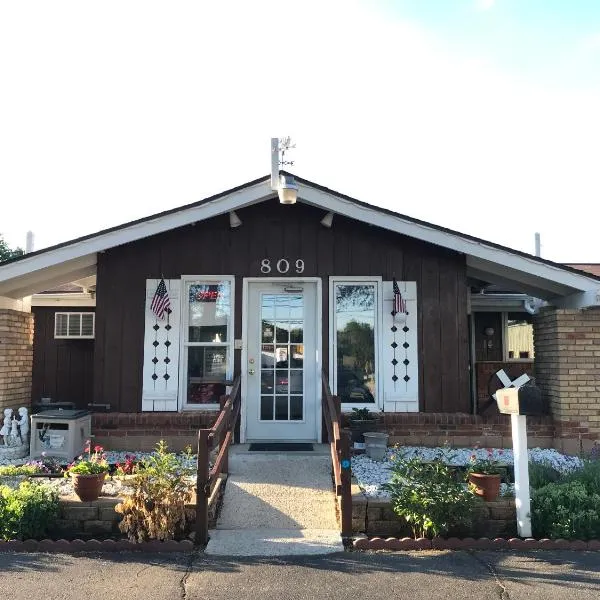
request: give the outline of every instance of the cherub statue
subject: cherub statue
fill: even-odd
[[[6,408],[4,411],[4,420],[2,428],[0,430],[0,436],[4,436],[4,445],[7,446],[10,444],[8,439],[11,432],[11,425],[13,410],[10,408]]]
[[[18,421],[15,417],[11,422],[10,444],[8,445],[15,446],[19,446],[23,444],[23,442],[19,433],[18,426]]]
[[[20,417],[18,421],[19,428],[21,437],[24,444],[29,433],[30,426],[29,425],[28,409],[25,407],[19,407],[18,412]]]

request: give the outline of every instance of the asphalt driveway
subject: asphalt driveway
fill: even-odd
[[[341,553],[319,556],[268,559],[211,557],[200,554],[188,555],[158,555],[123,553],[73,556],[62,554],[0,554],[0,578],[4,598],[8,600],[28,600],[39,597],[49,600],[88,600],[95,597],[104,600],[160,600],[183,599],[190,600],[235,598],[240,600],[325,599],[391,599],[430,600],[439,598],[479,600],[518,599],[537,600],[588,599],[600,596],[600,553],[585,552],[538,552],[520,553],[446,551],[442,552],[370,553]]]

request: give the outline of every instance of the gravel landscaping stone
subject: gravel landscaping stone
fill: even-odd
[[[449,466],[465,467],[469,464],[471,455],[475,454],[480,459],[487,458],[488,450],[484,448],[456,448],[403,446],[399,447],[388,448],[385,459],[381,461],[374,461],[364,454],[352,457],[352,472],[360,488],[366,496],[374,498],[387,498],[389,494],[380,488],[385,483],[389,482],[391,478],[393,461],[397,458],[418,458],[426,462],[440,458]],[[554,449],[533,448],[528,451],[530,461],[550,466],[563,475],[583,466],[583,461],[578,457],[564,455]],[[513,456],[512,449],[495,449],[491,449],[493,459],[497,460],[499,464],[509,467],[513,467]],[[501,495],[514,495],[514,486],[510,484],[502,484]]]

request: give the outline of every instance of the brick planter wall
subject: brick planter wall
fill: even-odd
[[[388,500],[367,498],[355,483],[352,487],[352,527],[354,533],[361,533],[370,536],[379,536],[412,537],[412,531],[394,512]],[[461,537],[511,537],[516,535],[516,510],[513,498],[501,498],[493,502],[479,502],[473,524],[470,529],[450,531],[448,535],[455,535]]]
[[[534,338],[536,358],[536,381],[549,401],[556,428],[557,447],[569,452],[588,451],[600,435],[600,310],[584,310],[543,308],[534,318]]]
[[[198,429],[211,427],[216,419],[218,411],[205,411],[203,412],[171,413],[93,413],[92,418],[92,433],[94,437],[94,442],[110,450],[124,449],[134,451],[152,451],[159,440],[164,439],[172,451],[180,451],[190,444],[194,449],[197,444],[197,435]]]
[[[82,502],[76,496],[60,498],[60,510],[59,517],[53,529],[49,532],[51,537],[55,539],[98,538],[118,538],[123,536],[118,526],[122,518],[121,514],[115,512],[115,506],[121,502],[123,498],[109,497],[101,497],[97,500],[92,502]],[[218,481],[209,500],[209,527],[215,527],[227,476],[222,475]],[[193,512],[196,508],[195,493],[192,499],[192,503],[186,505],[186,509]]]
[[[386,432],[390,434],[389,444],[420,445],[429,447],[442,446],[445,442],[458,447],[471,446],[477,443],[486,447],[512,448],[510,418],[507,414],[488,417],[457,413],[384,413],[378,424],[372,429]],[[554,439],[554,424],[550,416],[543,417],[531,417],[527,419],[529,447],[553,447]]]
[[[8,309],[0,309],[0,410],[7,408],[13,408],[16,415],[16,409],[22,406],[30,407],[31,397],[33,348],[33,317],[32,313]]]

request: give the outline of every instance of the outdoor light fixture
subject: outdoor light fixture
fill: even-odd
[[[271,190],[277,191],[280,203],[290,205],[296,203],[299,187],[292,175],[281,173],[279,171],[280,166],[289,165],[293,165],[293,161],[288,161],[284,160],[285,153],[290,149],[295,147],[290,138],[286,137],[284,138],[271,138]]]
[[[233,210],[229,212],[229,220],[230,228],[236,228],[242,225],[242,221],[241,220],[238,216],[235,211],[233,211]]]
[[[331,228],[332,226],[333,216],[334,216],[333,212],[328,212],[320,221],[321,225],[322,225],[327,228]]]
[[[277,190],[279,198],[281,204],[295,204],[297,199],[298,190],[298,186],[295,181],[293,176],[281,174]]]

